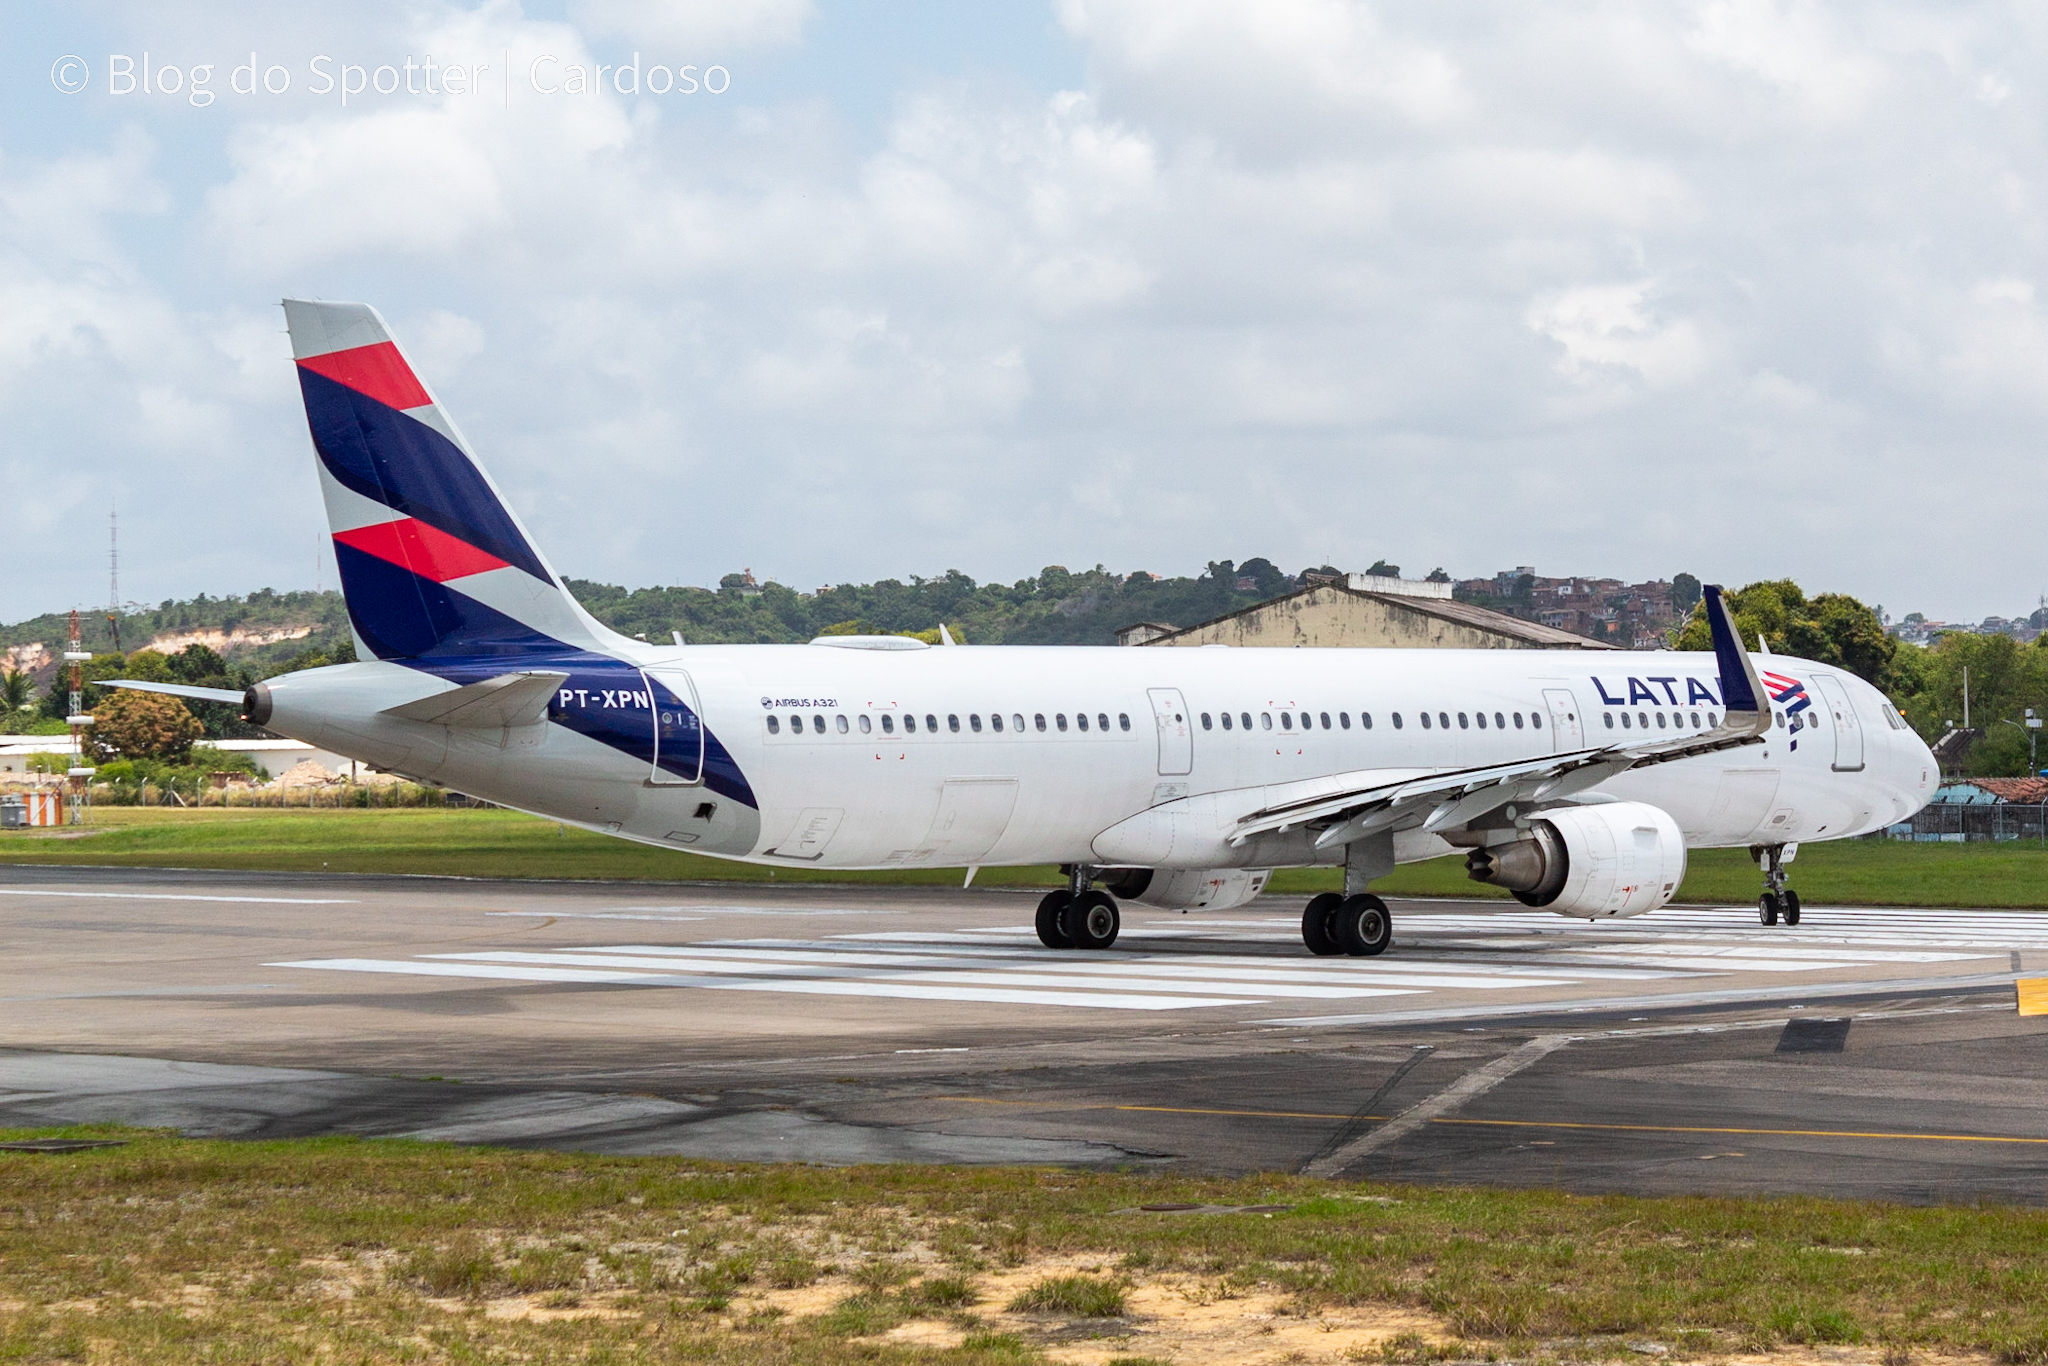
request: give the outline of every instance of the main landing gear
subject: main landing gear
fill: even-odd
[[[1331,891],[1314,897],[1303,911],[1302,939],[1312,953],[1321,956],[1375,956],[1385,951],[1392,941],[1391,914],[1382,899],[1368,893],[1346,896]]]
[[[1764,890],[1758,901],[1760,922],[1765,926],[1777,926],[1782,918],[1784,925],[1795,926],[1801,922],[1801,903],[1798,893],[1786,886],[1788,875],[1785,870],[1784,844],[1751,846],[1751,857],[1763,868]]]
[[[1040,941],[1049,948],[1104,950],[1114,945],[1120,930],[1120,916],[1116,899],[1107,892],[1089,887],[1093,877],[1087,868],[1069,869],[1070,886],[1047,894],[1038,905],[1035,926]]]

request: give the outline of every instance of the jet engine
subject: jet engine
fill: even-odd
[[[1469,878],[1508,889],[1523,904],[1581,918],[1628,917],[1651,911],[1668,904],[1682,880],[1687,863],[1684,841],[1675,820],[1665,811],[1645,803],[1619,802],[1547,810],[1512,840],[1473,849],[1466,858]]]
[[[1117,897],[1155,907],[1174,910],[1221,910],[1233,908],[1253,899],[1264,887],[1270,875],[1269,869],[1130,869],[1120,869],[1104,880],[1104,888]]]

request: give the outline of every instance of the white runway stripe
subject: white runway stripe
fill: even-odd
[[[714,990],[763,991],[797,994],[1141,1010],[1167,1010],[1257,1003],[1243,998],[993,990],[984,988],[924,986],[889,982],[749,980],[522,965],[359,959],[331,959],[276,963],[270,967],[550,983],[571,982],[678,987]]]

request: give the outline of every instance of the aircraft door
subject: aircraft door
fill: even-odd
[[[693,785],[702,781],[704,738],[701,707],[694,684],[687,672],[669,665],[642,670],[653,701],[654,751],[649,783],[656,785]]]
[[[1158,739],[1158,773],[1163,776],[1184,775],[1191,773],[1193,736],[1186,705],[1180,691],[1173,688],[1152,688],[1147,691],[1154,713]]]
[[[1553,752],[1561,753],[1579,750],[1585,747],[1584,733],[1575,696],[1568,688],[1546,688],[1544,692],[1552,734]]]
[[[1840,681],[1828,675],[1817,675],[1816,680],[1833,722],[1835,753],[1832,768],[1838,772],[1861,771],[1864,767],[1864,740],[1859,719]]]

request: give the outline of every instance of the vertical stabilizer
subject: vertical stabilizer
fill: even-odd
[[[283,301],[342,583],[360,657],[402,661],[547,653],[603,647],[609,634],[574,602],[480,466],[468,445],[397,345],[377,310],[363,304]]]

